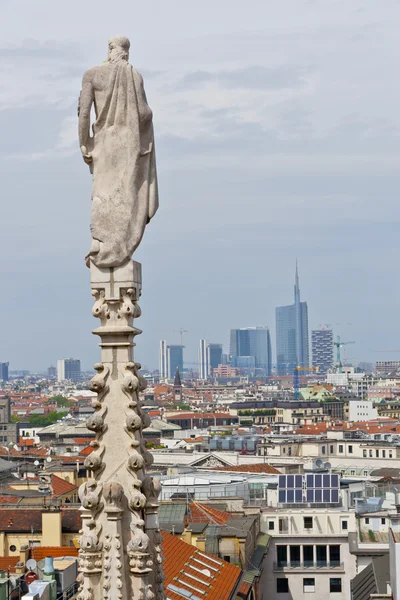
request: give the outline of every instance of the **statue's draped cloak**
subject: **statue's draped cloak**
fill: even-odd
[[[88,257],[99,267],[112,267],[121,266],[129,260],[141,241],[146,225],[158,209],[158,196],[152,113],[147,103],[142,78],[126,61],[120,61],[112,68],[106,99],[93,126],[94,146],[92,151],[93,163],[93,177],[91,231],[94,243]]]

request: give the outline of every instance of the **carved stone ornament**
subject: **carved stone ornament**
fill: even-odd
[[[84,508],[93,512],[97,512],[101,508],[101,504],[100,500],[102,491],[102,486],[93,479],[89,479],[89,480],[81,485],[78,492],[79,497],[82,504]]]
[[[103,496],[105,500],[106,504],[105,510],[107,513],[118,512],[122,512],[122,504],[124,496],[124,491],[122,486],[117,482],[110,481],[112,482],[105,483],[103,487]]]

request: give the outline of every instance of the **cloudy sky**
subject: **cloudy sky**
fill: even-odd
[[[292,302],[295,258],[299,258],[302,298],[308,301],[310,329],[326,322],[345,338],[357,341],[347,352],[352,360],[400,359],[399,184],[400,99],[398,77],[398,28],[400,12],[398,0],[202,0],[103,1],[0,0],[1,16],[0,79],[1,275],[0,314],[0,361],[10,360],[10,368],[44,369],[63,356],[79,357],[88,369],[100,357],[96,339],[89,333],[94,326],[88,271],[83,258],[91,243],[89,230],[91,179],[78,150],[76,110],[82,72],[106,58],[108,37],[121,33],[131,38],[131,62],[144,76],[148,100],[154,112],[161,206],[134,258],[143,262],[144,287],[136,357],[150,369],[158,365],[158,340],[179,343],[178,328],[186,328],[187,361],[196,361],[199,338],[228,345],[230,327],[269,325],[275,338],[274,307]]]

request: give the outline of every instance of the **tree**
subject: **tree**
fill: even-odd
[[[66,413],[52,411],[45,415],[31,415],[27,418],[29,422],[32,427],[45,427],[54,423],[64,417]]]
[[[52,401],[56,403],[58,407],[70,407],[72,404],[67,398],[61,395],[58,395],[51,398],[50,397],[50,401]]]

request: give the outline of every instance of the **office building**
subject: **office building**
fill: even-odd
[[[223,359],[223,354],[222,352],[223,348],[222,344],[212,343],[208,343],[205,339],[200,340],[199,355],[199,376],[200,380],[206,380],[213,374],[213,369],[218,367],[222,363]]]
[[[169,375],[168,354],[168,346],[166,340],[160,340],[159,358],[159,362],[160,380],[168,379]]]
[[[79,382],[81,379],[81,368],[80,359],[67,358],[65,359],[61,359],[57,361],[57,378],[58,382],[67,381]]]
[[[296,263],[296,270],[294,292],[294,303],[290,305],[276,308],[276,333],[277,355],[277,371],[278,375],[292,375],[296,366],[309,367],[309,361],[308,322],[308,312],[307,303],[300,300],[300,292],[298,270]]]
[[[217,368],[220,364],[224,364],[223,361],[223,348],[222,344],[212,343],[208,343],[208,358],[209,366],[212,373],[212,369]]]
[[[57,377],[57,368],[53,366],[50,366],[47,370],[47,375],[48,379],[56,379]]]
[[[320,374],[325,374],[334,368],[334,354],[333,335],[333,331],[329,329],[320,329],[318,330],[312,330],[311,335],[312,361],[312,366],[316,368]]]
[[[168,371],[168,379],[172,379],[176,372],[177,367],[180,373],[183,373],[183,353],[184,345],[169,345],[167,351],[168,357],[167,355]]]
[[[208,345],[206,339],[200,339],[199,356],[199,379],[204,381],[208,379],[210,372],[210,365],[209,360]]]
[[[377,361],[376,364],[376,368],[375,366],[376,373],[386,374],[397,373],[400,369],[400,361],[396,360],[387,360],[385,361]]]
[[[230,352],[232,365],[238,361],[234,357],[254,357],[254,367],[257,369],[263,369],[266,375],[271,375],[272,365],[271,342],[269,328],[264,326],[259,326],[255,327],[249,327],[237,329],[232,329],[230,335]]]
[[[0,363],[0,381],[4,381],[5,382],[9,380],[9,363],[7,362],[3,362],[5,363]]]
[[[0,444],[7,444],[11,442],[16,443],[17,441],[17,423],[11,423],[11,415],[10,400],[8,395],[0,395]]]

